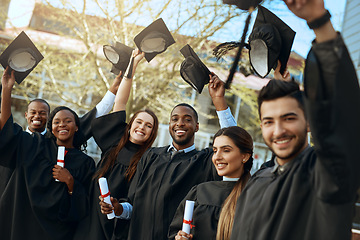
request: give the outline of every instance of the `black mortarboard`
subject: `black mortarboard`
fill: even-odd
[[[185,59],[182,63],[180,69],[180,73],[183,79],[189,84],[197,91],[201,94],[203,88],[209,81],[209,74],[211,74],[210,70],[206,67],[206,66],[200,59],[191,47],[191,46],[187,44],[180,51],[185,58]]]
[[[223,3],[226,4],[235,5],[239,8],[243,10],[247,10],[251,7],[255,7],[254,8],[263,0],[223,0]]]
[[[170,32],[161,17],[144,29],[136,36],[135,35],[134,41],[139,50],[145,53],[145,59],[149,62],[158,54],[163,52],[171,45],[176,42],[175,41]]]
[[[249,44],[250,48],[249,53],[250,63],[254,70],[259,76],[264,77],[270,72],[272,68],[276,68],[278,59],[281,64],[280,73],[283,74],[286,68],[287,62],[289,58],[293,42],[295,36],[295,32],[279,18],[265,7],[259,6],[257,15],[252,32],[249,37]]]
[[[115,46],[105,45],[103,47],[103,51],[106,58],[112,63],[112,67],[111,72],[117,75],[118,75],[121,70],[123,75],[125,71],[129,64],[133,49],[133,48],[127,46],[119,42],[116,42]]]
[[[8,66],[15,71],[15,80],[19,85],[37,65],[43,58],[42,54],[39,51],[23,30],[9,45],[0,56],[0,62],[4,69]]]

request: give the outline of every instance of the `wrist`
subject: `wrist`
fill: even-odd
[[[317,13],[316,16],[312,17],[312,18],[307,20],[307,25],[308,25],[310,29],[317,29],[323,26],[328,22],[330,21],[331,15],[329,11],[325,9],[321,10],[318,15]]]

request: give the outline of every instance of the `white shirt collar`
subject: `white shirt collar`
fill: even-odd
[[[28,126],[27,127],[25,131],[30,134],[34,133],[31,131],[30,130]],[[41,135],[45,135],[47,131],[46,127],[45,130],[40,133]]]
[[[183,151],[185,153],[189,152],[195,149],[195,144],[193,144],[193,145],[189,147],[182,150],[180,151]],[[176,152],[177,151],[178,151],[173,145],[172,143],[171,143],[167,151],[168,151],[169,153],[170,149],[174,148]]]
[[[224,176],[223,177],[223,181],[237,181],[240,179],[238,178],[231,178]]]

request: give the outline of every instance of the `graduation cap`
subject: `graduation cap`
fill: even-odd
[[[226,4],[235,5],[239,8],[243,10],[248,10],[252,7],[254,8],[263,0],[223,0],[223,3]]]
[[[158,54],[163,52],[171,45],[176,42],[175,41],[170,32],[166,26],[162,18],[159,18],[144,29],[136,36],[135,35],[134,41],[139,50],[145,53],[145,59],[149,62]]]
[[[295,35],[295,32],[279,18],[265,7],[259,6],[257,15],[252,32],[249,37],[249,47],[250,45],[249,55],[250,63],[256,73],[263,78],[270,72],[272,68],[276,68],[278,59],[281,64],[280,73],[283,75],[290,55],[291,49]]]
[[[28,36],[27,36],[23,30],[10,44],[3,52],[0,57],[0,63],[4,69],[8,66],[15,71],[15,80],[19,85],[37,65],[43,58],[42,54],[38,50]]]
[[[112,63],[112,67],[111,72],[117,75],[122,71],[123,75],[129,64],[133,49],[133,48],[127,46],[119,42],[116,42],[115,46],[105,45],[103,47],[103,51],[106,58]]]
[[[180,51],[185,58],[185,59],[182,63],[180,69],[180,73],[183,79],[189,84],[200,94],[201,94],[203,88],[209,81],[209,74],[211,74],[210,70],[206,67],[206,66],[200,59],[191,47],[191,46],[187,44]]]
[[[240,59],[242,50],[245,45],[245,39],[250,23],[251,18],[251,14],[256,6],[263,0],[223,0],[223,3],[232,5],[236,5],[239,9],[246,10],[250,11],[245,21],[245,24],[241,39],[239,42],[229,42],[223,43],[219,45],[213,49],[213,53],[217,58],[219,60],[221,56],[225,54],[230,50],[235,48],[238,47],[238,50],[231,68],[229,74],[229,75],[224,85],[227,90],[229,88],[235,73],[238,66],[238,63]]]

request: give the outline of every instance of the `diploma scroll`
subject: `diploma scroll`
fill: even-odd
[[[194,201],[186,200],[185,206],[184,217],[183,222],[182,231],[187,232],[185,233],[190,234],[190,230],[193,226],[192,224],[193,220],[193,216],[194,204],[195,203]]]
[[[106,178],[102,177],[98,180],[99,183],[101,196],[104,198],[104,202],[109,204],[112,205],[110,198],[110,191],[109,191],[107,182]],[[113,219],[115,216],[115,214],[113,210],[112,213],[106,215],[108,219]]]
[[[65,147],[63,146],[59,146],[58,149],[57,161],[57,165],[62,166],[60,167],[64,167],[64,162],[65,164],[64,160],[65,156]],[[58,181],[60,180],[56,179],[57,182],[60,182]]]

